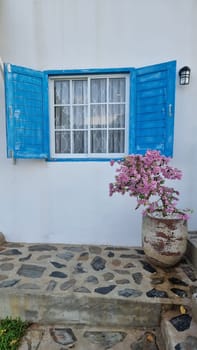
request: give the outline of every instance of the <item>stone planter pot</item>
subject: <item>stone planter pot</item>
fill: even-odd
[[[186,252],[188,231],[187,228],[187,221],[179,218],[165,217],[157,217],[149,215],[143,216],[142,227],[142,243],[144,250],[146,256],[150,262],[158,266],[164,267],[168,267],[173,266],[179,262]]]
[[[3,234],[3,233],[0,232],[0,245],[6,242],[5,237]]]

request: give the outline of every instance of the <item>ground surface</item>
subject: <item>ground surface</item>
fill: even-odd
[[[184,305],[189,330],[191,321],[191,295],[197,291],[197,278],[193,268],[184,258],[176,267],[165,269],[153,266],[147,261],[141,248],[131,248],[125,247],[49,244],[4,243],[0,247],[0,309],[1,317],[11,316],[19,316],[34,323],[24,338],[20,350],[64,350],[72,348],[79,350],[103,350],[107,349],[120,350],[164,350],[159,331],[161,311],[176,308],[176,315],[181,317],[180,306]],[[174,343],[178,350],[184,348],[176,342],[177,330],[171,323],[172,315],[166,322],[167,329],[170,323],[171,336],[175,338]],[[195,337],[195,324],[193,326],[191,335]],[[180,337],[180,344],[185,340]],[[165,337],[169,337],[166,330]]]
[[[161,336],[158,329],[156,330],[138,330],[134,329],[130,330],[121,329],[117,330],[85,327],[66,327],[56,325],[56,326],[44,326],[33,325],[26,336],[24,338],[20,350],[48,350],[46,349],[55,350],[64,350],[72,348],[79,350],[102,350],[106,349],[121,350],[164,350],[163,344],[161,341]]]
[[[155,267],[147,262],[142,249],[104,246],[74,246],[62,244],[28,244],[6,243],[0,247],[0,290],[14,289],[23,292],[27,291],[56,293],[64,295],[66,291],[71,291],[78,294],[105,295],[105,297],[135,298],[137,300],[150,300],[156,297],[163,300],[163,302],[172,302],[181,303],[191,296],[192,292],[197,289],[197,283],[194,271],[190,265],[184,260],[178,265],[173,268],[163,269]]]

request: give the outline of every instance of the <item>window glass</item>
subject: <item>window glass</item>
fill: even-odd
[[[70,107],[55,107],[55,128],[58,129],[69,129],[70,127]]]
[[[70,134],[69,132],[61,131],[56,131],[55,134],[55,149],[56,153],[70,153]]]
[[[109,102],[125,102],[125,78],[110,78],[109,81]]]
[[[72,90],[72,98],[73,104],[83,104],[87,103],[87,80],[73,80],[72,85],[73,89]]]
[[[54,103],[57,104],[69,104],[70,102],[70,94],[69,81],[58,81],[58,80],[54,82]]]
[[[73,128],[76,129],[87,129],[88,125],[88,120],[87,116],[88,114],[88,110],[87,106],[73,106]]]
[[[92,104],[90,108],[90,122],[91,128],[98,128],[107,127],[107,106],[102,104]]]
[[[99,103],[106,102],[107,98],[107,79],[102,78],[99,78],[95,79],[91,79],[90,96],[90,102],[93,103]]]
[[[95,131],[91,131],[91,153],[106,153],[107,151],[107,132],[104,130],[93,130]]]
[[[88,149],[88,146],[87,131],[74,131],[73,134],[73,153],[78,153],[80,154],[87,153]]]
[[[65,157],[74,155],[74,157],[91,157],[98,156],[103,157],[109,155],[123,155],[126,153],[127,125],[128,114],[127,87],[127,75],[114,75],[77,77],[62,77],[58,79],[53,78],[53,102],[53,113],[52,113],[54,129],[53,137],[54,151],[55,156]]]
[[[112,104],[110,105],[109,106],[109,128],[124,128],[125,126],[125,105],[123,104]]]
[[[124,152],[124,148],[125,134],[123,130],[110,130],[109,133],[109,153],[122,153]]]

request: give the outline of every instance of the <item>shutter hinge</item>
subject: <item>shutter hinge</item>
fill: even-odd
[[[168,107],[168,114],[171,118],[173,116],[172,109],[172,104],[169,104]]]
[[[4,64],[2,58],[0,56],[0,67],[3,74],[4,72]]]
[[[7,70],[10,74],[11,72],[11,64],[9,62],[7,65]]]
[[[12,159],[13,164],[15,165],[16,163],[16,158],[14,156],[14,151],[13,150],[9,150],[9,155]]]
[[[9,107],[9,117],[12,118],[13,116],[13,109],[11,104]]]

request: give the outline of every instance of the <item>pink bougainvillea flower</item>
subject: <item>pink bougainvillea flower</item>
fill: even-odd
[[[113,166],[117,162],[119,166],[116,170],[115,182],[109,185],[109,193],[111,197],[115,192],[123,194],[127,193],[131,196],[136,198],[137,202],[136,210],[141,206],[146,207],[142,214],[159,212],[164,216],[178,214],[176,215],[186,220],[190,217],[183,211],[177,210],[177,203],[179,199],[179,192],[172,187],[165,186],[165,180],[180,180],[182,177],[182,173],[180,170],[169,165],[171,158],[161,155],[159,151],[152,150],[148,150],[145,155],[128,155],[123,159],[116,162],[111,160],[110,164]]]

